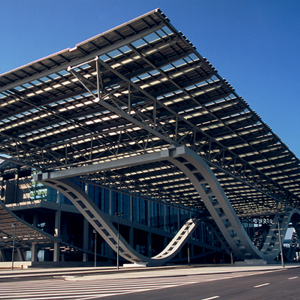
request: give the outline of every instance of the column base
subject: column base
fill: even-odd
[[[148,262],[138,262],[134,263],[128,264],[123,264],[123,267],[129,268],[142,267],[147,267]]]

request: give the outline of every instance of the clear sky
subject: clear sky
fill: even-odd
[[[296,155],[300,159],[300,74],[300,0],[294,0],[105,0],[0,0],[0,74],[1,74],[66,48],[70,48],[87,39],[137,17],[154,9],[159,8],[166,14],[175,28],[183,32],[196,47],[199,53],[210,61],[218,71],[250,105]]]

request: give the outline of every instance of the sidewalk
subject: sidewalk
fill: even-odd
[[[203,266],[199,265],[193,265],[191,266],[182,266],[175,268],[162,267],[150,268],[145,268],[142,270],[138,270],[131,271],[127,269],[121,269],[117,272],[112,273],[108,272],[99,275],[77,276],[65,276],[64,279],[67,280],[79,281],[82,280],[90,280],[121,279],[125,278],[127,279],[157,277],[164,277],[198,275],[219,274],[226,273],[245,272],[262,271],[264,272],[269,271],[273,271],[282,269],[281,265],[248,266],[220,265]],[[287,268],[300,267],[300,264],[290,264],[284,267]]]
[[[265,272],[268,271],[273,271],[282,269],[281,264],[275,264],[273,265],[249,266],[221,265],[193,265],[189,266],[185,265],[142,268],[126,268],[120,267],[119,271],[114,267],[75,268],[38,269],[12,270],[0,270],[0,282],[24,280],[38,280],[49,279],[74,280],[74,281],[81,280],[99,280],[112,279],[135,278],[163,277],[214,274],[261,271]],[[286,269],[300,266],[299,262],[294,264],[287,264],[285,267]]]

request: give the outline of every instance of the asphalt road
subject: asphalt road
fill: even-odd
[[[110,300],[128,300],[141,299],[145,300],[150,299],[160,300],[165,299],[196,300],[210,300],[214,299],[227,300],[247,300],[260,299],[285,300],[300,299],[300,268],[293,268],[291,269],[283,269],[266,273],[243,277],[229,278],[224,278],[224,276],[218,280],[218,276],[217,274],[215,280],[207,282],[195,283],[186,285],[143,292],[139,292],[109,297]]]

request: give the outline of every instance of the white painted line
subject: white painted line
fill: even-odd
[[[297,279],[299,277],[297,276],[289,278],[288,277],[289,280],[293,279]]]
[[[212,297],[200,299],[201,300],[209,300],[218,298],[221,296],[214,296]]]
[[[253,287],[256,288],[269,285],[271,283],[266,283],[259,285]]]

